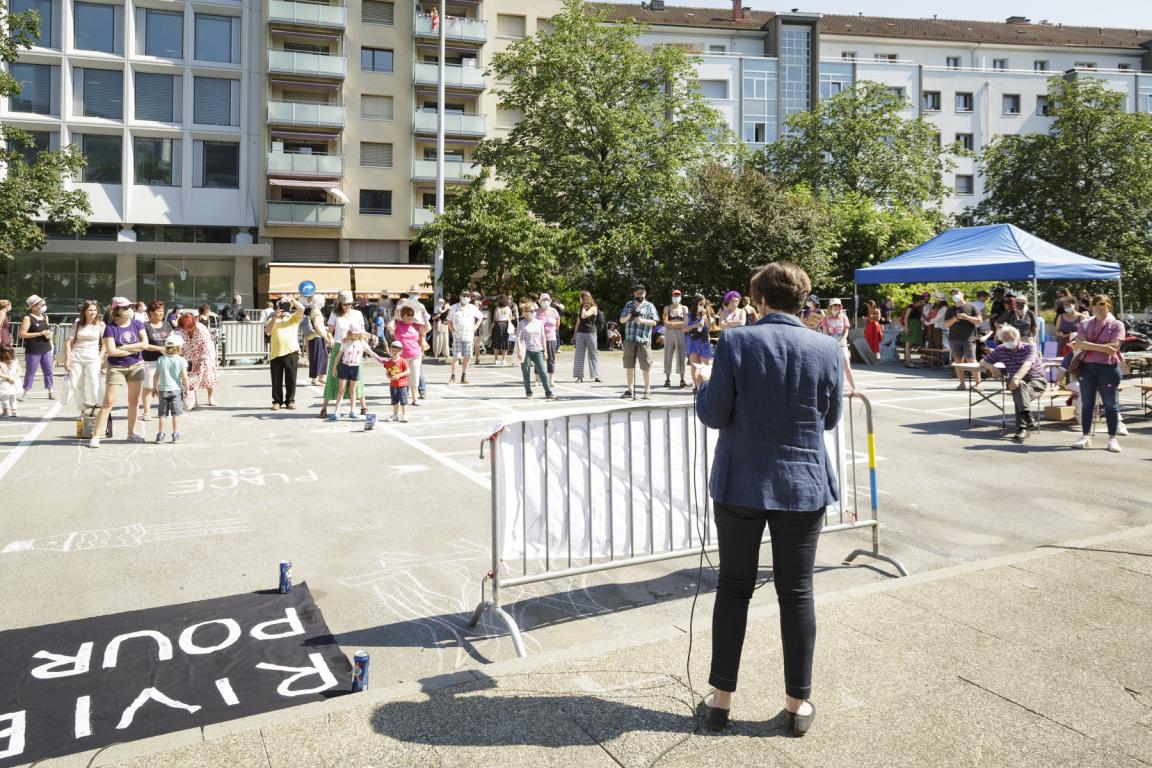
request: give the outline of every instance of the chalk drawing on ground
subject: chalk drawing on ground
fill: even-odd
[[[244,533],[250,531],[247,517],[220,520],[173,523],[143,524],[139,523],[111,528],[73,531],[56,535],[11,542],[0,550],[0,554],[28,551],[68,552],[98,549],[121,548],[137,548],[148,544],[212,536]]]

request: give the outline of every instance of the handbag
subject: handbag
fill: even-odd
[[[1076,351],[1073,356],[1068,366],[1067,371],[1068,376],[1077,378],[1082,374],[1083,366],[1083,353],[1080,351]]]
[[[90,439],[94,436],[95,428],[99,410],[99,406],[92,406],[89,410],[81,415],[81,427],[77,436],[79,439]],[[112,424],[113,418],[110,412],[106,425],[104,438],[112,438]]]

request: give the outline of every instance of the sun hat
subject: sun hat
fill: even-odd
[[[354,297],[352,291],[348,290],[343,290],[338,293],[340,303],[346,304],[352,304],[354,301]]]
[[[113,297],[110,304],[110,308],[115,309],[121,308],[134,307],[135,303],[124,297]]]
[[[27,308],[31,309],[41,304],[46,304],[46,301],[38,295],[34,294],[27,298],[26,303]]]
[[[829,307],[834,306],[843,306],[841,298],[833,298],[829,300],[828,305]]]

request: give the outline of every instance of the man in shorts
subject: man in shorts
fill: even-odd
[[[650,396],[651,341],[653,329],[659,321],[659,314],[653,304],[646,300],[646,286],[637,283],[634,287],[634,299],[626,304],[620,315],[619,322],[624,329],[623,338],[623,363],[626,374],[627,388],[622,398],[635,399],[635,369],[638,362],[643,374],[644,386],[643,398],[647,400]]]
[[[943,326],[948,332],[948,345],[953,363],[976,363],[976,336],[977,328],[982,322],[982,318],[976,307],[966,301],[963,293],[956,289],[951,296],[952,305],[945,312]],[[957,390],[964,390],[966,386],[964,379],[964,370],[954,369],[959,382]],[[979,386],[981,379],[979,370],[974,370],[973,375],[973,386]]]
[[[467,370],[475,351],[475,337],[483,317],[480,311],[473,303],[471,293],[466,290],[461,292],[459,302],[450,308],[448,319],[449,326],[452,336],[452,360],[449,384],[456,383],[456,372],[458,363],[462,363],[460,384],[467,384]]]

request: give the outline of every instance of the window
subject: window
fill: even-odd
[[[710,44],[708,48],[709,53],[718,54],[722,54],[727,52],[727,45],[722,45]]]
[[[19,153],[27,165],[35,165],[41,152],[50,151],[58,148],[58,135],[54,133],[45,131],[26,131],[32,142],[29,146],[11,139],[6,143],[10,149]]]
[[[211,61],[237,64],[241,62],[240,52],[241,48],[240,42],[241,24],[238,17],[203,14],[195,15],[195,29],[194,58],[200,61]]]
[[[1021,97],[1017,94],[1004,94],[1002,97],[1002,110],[1004,115],[1019,115],[1021,112]]]
[[[924,91],[922,95],[922,103],[924,111],[933,112],[938,112],[941,108],[941,93],[937,91]]]
[[[239,188],[239,143],[233,142],[201,141],[193,141],[193,186],[203,188]]]
[[[1097,66],[1095,62],[1075,62],[1073,66],[1075,69],[1096,70]]]
[[[858,57],[858,53],[854,51],[843,51],[841,55],[841,59],[849,61],[855,61]]]
[[[1039,116],[1051,116],[1051,107],[1048,95],[1038,95],[1036,98],[1036,114]]]
[[[393,51],[389,49],[380,49],[363,47],[361,50],[361,69],[365,71],[378,72],[393,72]]]
[[[522,110],[518,109],[497,109],[496,124],[499,127],[510,128],[515,127],[518,123],[522,121],[524,116]]]
[[[969,214],[965,214],[958,217],[957,222],[960,227],[971,227],[975,226],[975,219],[973,215]]]
[[[974,103],[973,94],[969,92],[957,92],[955,95],[955,111],[962,113],[972,112]]]
[[[1127,63],[1117,63],[1117,69],[1121,71],[1127,71],[1131,70],[1131,65]]]
[[[394,104],[392,96],[370,95],[361,95],[361,118],[371,120],[392,120],[394,117]]]
[[[720,80],[698,80],[699,85],[703,98],[724,100],[728,99],[728,81]]]
[[[50,115],[60,115],[59,102],[60,74],[59,67],[39,64],[13,63],[9,72],[21,87],[20,93],[10,98],[9,109],[13,112],[19,112]]]
[[[969,151],[974,151],[975,146],[974,143],[974,135],[971,133],[956,133],[956,142],[962,150]]]
[[[136,52],[149,56],[174,59],[183,58],[183,12],[178,12],[139,8],[136,11]]]
[[[74,45],[76,49],[114,53],[123,53],[123,6],[75,2],[74,7]]]
[[[497,14],[497,36],[501,37],[516,38],[522,38],[526,37],[526,20],[524,16],[511,15],[505,14]]]
[[[361,189],[359,203],[359,213],[367,215],[392,215],[392,192],[388,190],[375,190]]]
[[[894,62],[898,61],[898,55],[893,53],[877,53],[873,55],[875,61],[888,62]]]
[[[1007,70],[1009,67],[1009,60],[1005,58],[997,58],[992,60],[992,66],[993,70]]]
[[[77,134],[72,138],[79,146],[86,163],[80,173],[79,181],[89,183],[122,184],[122,137],[90,134]]]
[[[194,77],[194,105],[193,123],[203,125],[239,126],[239,81],[219,78]]]
[[[123,120],[123,73],[118,70],[109,70],[85,68],[76,68],[74,72],[74,101],[76,114],[88,117],[99,117],[116,120]]]
[[[955,191],[957,195],[970,195],[974,194],[974,177],[971,175],[956,175],[955,180]]]
[[[165,186],[180,186],[181,182],[180,166],[181,158],[181,141],[172,139],[136,137],[133,140],[133,148],[135,168],[135,184],[140,185]]]
[[[169,123],[179,123],[182,119],[182,76],[159,74],[137,71],[135,75],[135,118],[139,120],[148,120]]]
[[[1033,67],[1034,71],[1040,72],[1044,72],[1049,70],[1049,62],[1046,60],[1034,60]]]
[[[959,69],[961,66],[961,61],[960,57],[950,56],[946,58],[946,67],[950,69]]]
[[[59,48],[59,36],[57,32],[56,22],[55,5],[52,0],[13,0],[7,4],[11,13],[22,13],[30,11],[36,12],[40,19],[38,32],[33,34],[33,44],[43,47],[52,48]]]
[[[360,142],[360,167],[374,167],[389,168],[393,167],[393,147],[392,143]]]
[[[394,25],[394,11],[395,7],[393,2],[383,2],[379,0],[363,0],[362,5],[362,22],[369,24],[387,25],[390,26]]]
[[[906,88],[891,86],[886,89],[890,94],[898,99],[902,102],[906,100]]]

